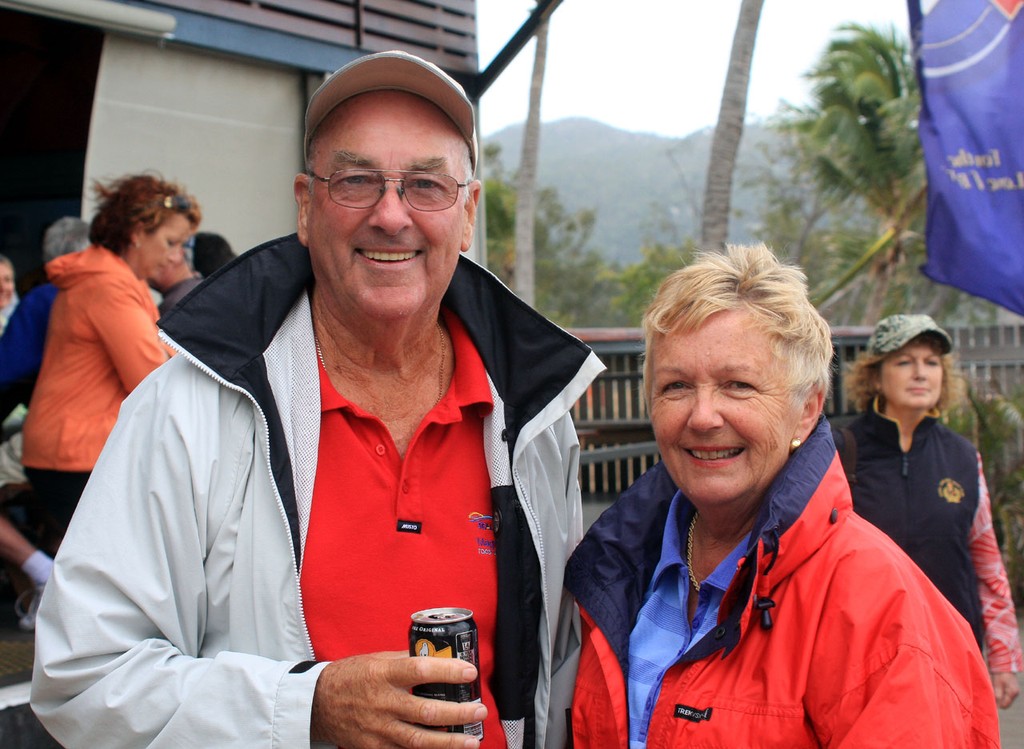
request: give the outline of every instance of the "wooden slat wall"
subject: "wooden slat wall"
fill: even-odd
[[[476,31],[476,0],[437,0],[433,2],[412,0],[265,0],[159,0],[160,4],[181,9],[372,52],[398,48],[417,54],[451,72],[473,74],[478,73],[478,57]]]

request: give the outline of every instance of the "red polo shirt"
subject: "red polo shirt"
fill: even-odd
[[[495,544],[491,514],[490,484],[483,448],[482,419],[494,408],[484,366],[464,327],[453,313],[443,313],[454,346],[455,368],[449,390],[421,422],[402,459],[384,423],[338,394],[320,365],[321,425],[317,472],[301,573],[304,611],[317,660],[333,660],[357,654],[407,649],[410,614],[426,608],[455,607],[472,609],[478,629],[483,699],[490,713],[485,725],[485,745],[500,745],[501,729],[489,684],[493,669],[493,645],[497,602]]]

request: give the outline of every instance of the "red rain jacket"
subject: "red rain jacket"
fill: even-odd
[[[647,747],[798,749],[802,747],[999,747],[998,718],[988,673],[968,625],[906,555],[881,532],[853,513],[849,489],[825,421],[794,455],[770,489],[747,553],[720,609],[719,625],[667,672],[650,722]],[[659,555],[665,514],[675,489],[660,463],[637,482],[592,528],[570,561],[567,583],[583,610],[583,643],[572,714],[574,749],[611,749],[628,746],[626,688],[628,638]]]

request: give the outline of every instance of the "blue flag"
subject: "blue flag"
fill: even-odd
[[[907,0],[922,101],[919,129],[928,179],[926,243],[927,261],[921,270],[934,281],[953,286],[996,303],[1016,313],[1024,313],[1024,85],[1024,0],[924,0]]]

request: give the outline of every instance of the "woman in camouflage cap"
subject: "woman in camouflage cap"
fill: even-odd
[[[990,502],[979,453],[971,443],[939,422],[941,412],[963,395],[963,381],[954,368],[951,336],[925,314],[900,314],[881,319],[846,378],[847,388],[862,415],[834,435],[851,484],[855,511],[883,530],[902,547],[969,622],[987,659],[999,707],[1008,708],[1020,691],[1016,673],[1022,669],[1022,655],[1013,601],[992,524]]]

